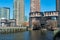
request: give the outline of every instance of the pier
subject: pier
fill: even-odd
[[[26,27],[0,27],[0,33],[7,33],[16,32],[25,31],[26,29]]]

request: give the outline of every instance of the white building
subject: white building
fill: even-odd
[[[24,0],[14,0],[14,19],[16,19],[16,23],[19,27],[24,21]]]

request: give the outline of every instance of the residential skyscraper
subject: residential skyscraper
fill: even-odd
[[[10,19],[10,8],[5,7],[1,7],[0,10],[0,20],[1,18]]]
[[[31,0],[31,6],[30,11],[33,12],[37,12],[35,11],[40,12],[40,0]]]
[[[60,11],[60,0],[56,0],[56,11]]]
[[[18,26],[22,25],[22,24],[24,21],[24,0],[14,0],[14,19],[16,19],[16,23]]]

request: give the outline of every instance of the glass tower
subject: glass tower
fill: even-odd
[[[10,19],[10,8],[4,7],[2,8],[0,8],[0,20],[1,18]]]

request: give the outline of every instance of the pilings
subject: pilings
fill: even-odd
[[[0,33],[7,33],[16,32],[25,31],[26,29],[26,27],[0,27]]]

